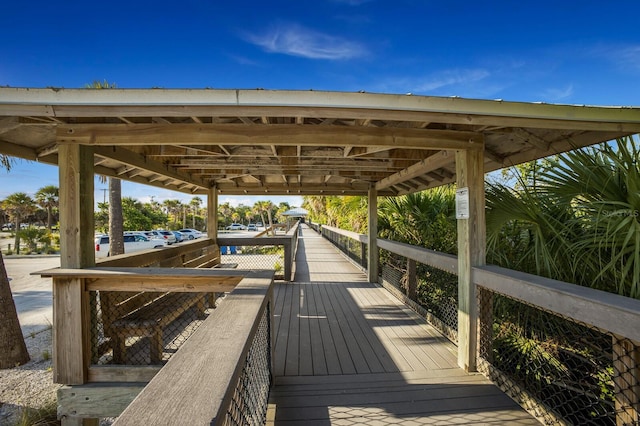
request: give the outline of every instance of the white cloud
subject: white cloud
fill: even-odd
[[[561,88],[550,88],[544,91],[542,95],[546,101],[556,102],[568,98],[573,95],[574,91],[573,85],[570,84],[565,87]]]
[[[367,54],[366,48],[360,44],[343,38],[311,30],[295,24],[277,25],[263,34],[249,34],[245,35],[246,40],[261,47],[267,52],[283,54],[313,59],[344,60],[363,56]]]
[[[446,70],[428,77],[421,83],[418,82],[415,91],[420,92],[425,92],[432,91],[446,87],[464,86],[465,85],[476,83],[489,77],[490,73],[484,69],[454,69],[450,70]]]
[[[424,94],[428,95],[432,94],[443,89],[447,89],[449,95],[464,95],[468,96],[469,91],[479,82],[487,79],[491,76],[490,72],[482,68],[476,69],[453,69],[436,72],[429,75],[397,78],[389,78],[376,89],[386,92]],[[483,81],[483,85],[488,84]]]

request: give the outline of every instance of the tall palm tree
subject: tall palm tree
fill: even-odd
[[[0,251],[0,341],[4,343],[0,347],[0,369],[10,368],[27,363],[30,359],[22,333],[4,262]],[[0,164],[8,170],[10,170],[12,163],[12,159],[4,155],[0,155]]]
[[[192,212],[192,228],[196,229],[196,215],[199,211],[203,201],[200,197],[194,196],[191,200],[189,204],[191,206]]]
[[[52,228],[53,209],[58,207],[59,203],[59,188],[54,185],[48,185],[41,188],[36,192],[35,197],[38,204],[47,211],[47,227],[50,232]]]
[[[7,212],[12,219],[15,227],[15,250],[18,255],[20,251],[20,226],[23,219],[34,212],[36,208],[34,200],[25,193],[20,192],[9,195],[2,203],[3,209]]]
[[[124,229],[122,207],[121,179],[113,177],[108,178],[109,186],[109,254],[115,255],[124,253],[124,238],[123,233]],[[114,89],[117,87],[115,83],[109,83],[106,79],[102,81],[94,80],[92,83],[84,85],[86,89]]]
[[[163,201],[163,205],[166,209],[167,215],[173,217],[173,223],[174,229],[176,228],[178,223],[179,215],[183,210],[183,206],[180,200],[174,199],[168,199]]]

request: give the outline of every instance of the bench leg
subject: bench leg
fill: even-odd
[[[205,312],[206,307],[205,306],[205,297],[201,297],[198,301],[196,306],[197,312],[197,318],[199,319],[203,319],[206,317]]]
[[[126,339],[118,333],[116,332],[112,333],[113,349],[113,362],[116,364],[123,364],[125,360],[126,356]]]
[[[163,352],[163,332],[162,328],[158,327],[153,331],[149,337],[150,341],[150,352],[151,364],[159,364],[162,362]]]

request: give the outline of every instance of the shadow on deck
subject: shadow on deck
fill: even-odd
[[[274,366],[275,384],[271,391],[269,423],[277,425],[349,425],[492,424],[534,425],[539,423],[484,377],[476,373],[468,374],[457,366],[456,347],[422,319],[378,285],[368,283],[365,275],[344,257],[328,242],[305,226],[297,249],[295,282],[276,285],[274,312],[275,320],[274,329],[275,343]]]

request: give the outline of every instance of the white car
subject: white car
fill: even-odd
[[[191,240],[195,239],[200,238],[204,235],[199,231],[194,229],[186,228],[185,229],[181,229],[177,230],[184,235],[185,239]]]
[[[132,253],[138,251],[159,247],[163,247],[165,245],[164,240],[152,240],[143,235],[130,233],[123,236],[124,240],[124,249],[125,253]],[[95,259],[109,257],[109,235],[98,235],[95,239]]]

